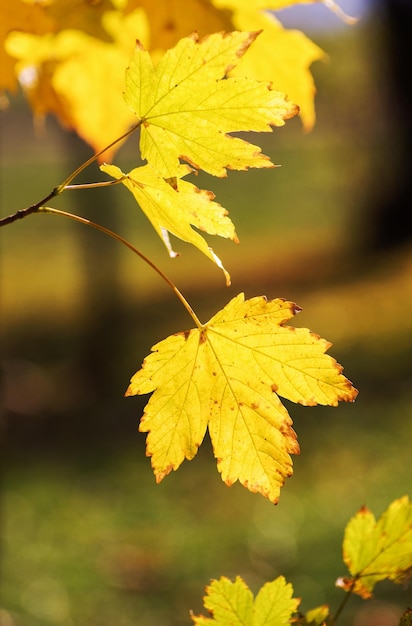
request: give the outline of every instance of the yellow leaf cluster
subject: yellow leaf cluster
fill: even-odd
[[[273,126],[283,125],[286,119],[296,114],[298,108],[281,93],[273,90],[270,85],[246,78],[227,77],[227,72],[235,67],[258,33],[234,32],[230,34],[218,33],[206,37],[200,42],[196,35],[181,39],[175,47],[167,51],[155,68],[149,54],[141,45],[137,46],[126,74],[125,100],[137,118],[141,129],[140,153],[149,164],[125,174],[116,166],[102,165],[103,171],[125,184],[162,238],[171,256],[177,256],[171,247],[168,232],[194,245],[222,269],[229,285],[231,280],[219,259],[200,234],[193,230],[192,226],[209,233],[237,240],[233,225],[227,216],[226,210],[213,201],[213,194],[198,189],[181,178],[191,170],[187,166],[182,167],[181,160],[216,176],[225,176],[227,168],[241,170],[251,167],[273,167],[270,159],[261,153],[260,148],[238,137],[232,137],[228,133],[239,131],[271,132]]]
[[[245,65],[237,70],[237,75],[273,83],[273,88],[287,94],[290,100],[299,105],[304,126],[309,129],[314,121],[314,87],[309,68],[313,61],[322,57],[322,51],[301,33],[284,29],[279,22],[266,15],[263,10],[282,8],[277,2],[224,2],[217,0],[104,0],[95,3],[84,0],[51,0],[41,3],[19,0],[0,0],[0,40],[5,43],[0,47],[0,90],[15,91],[19,80],[36,115],[55,114],[63,124],[72,128],[97,151],[128,130],[132,119],[120,96],[123,89],[124,74],[137,39],[145,46],[155,63],[181,39],[195,32],[202,37],[208,34],[239,29],[248,31],[265,30]],[[106,160],[111,159],[118,145],[105,155]],[[76,46],[67,45],[69,41],[77,42]]]
[[[108,42],[81,30],[67,28],[41,36],[25,32],[12,31],[6,41],[6,49],[10,56],[17,59],[16,70],[35,114],[39,116],[54,113],[64,125],[72,128],[98,152],[117,137],[123,134],[133,121],[133,116],[124,105],[122,94],[124,90],[124,72],[133,51],[136,36],[145,41],[147,37],[147,17],[141,9],[126,16],[113,12],[104,12],[100,21]],[[106,159],[110,159],[119,145],[104,154]]]

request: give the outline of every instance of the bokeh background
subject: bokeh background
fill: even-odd
[[[277,507],[237,485],[229,489],[221,482],[207,438],[196,457],[156,486],[145,451],[145,438],[137,429],[145,398],[122,398],[129,380],[153,344],[169,334],[192,326],[185,310],[152,270],[121,246],[97,232],[55,216],[32,216],[1,230],[2,451],[1,578],[1,626],[173,626],[191,624],[189,610],[200,613],[205,585],[213,578],[241,575],[253,590],[282,573],[293,585],[303,611],[326,602],[335,611],[344,594],[333,583],[346,572],[341,555],[342,532],[348,519],[364,504],[380,515],[391,501],[411,491],[412,391],[412,329],[411,162],[410,79],[404,63],[412,25],[409,1],[368,2],[349,0],[341,6],[362,18],[355,27],[343,24],[323,6],[306,6],[278,13],[286,24],[304,28],[328,54],[328,60],[312,66],[317,84],[317,125],[306,135],[297,119],[258,141],[281,169],[232,173],[224,181],[199,176],[199,185],[213,190],[236,224],[241,245],[212,241],[233,278],[232,288],[225,288],[220,273],[199,253],[179,241],[180,258],[171,260],[125,189],[69,191],[54,204],[114,228],[152,258],[178,285],[203,321],[208,319],[234,295],[286,297],[304,308],[296,321],[334,342],[331,352],[360,391],[357,403],[336,408],[305,408],[288,404],[301,445],[301,456],[294,459],[295,475],[287,481]],[[37,134],[25,102],[18,98],[2,114],[1,216],[6,215],[41,198],[91,153],[49,118],[44,133]],[[412,602],[412,590],[381,582],[371,603],[352,598],[340,624],[395,626],[403,609]],[[136,139],[130,139],[115,161],[126,168],[136,163]],[[99,172],[91,167],[86,180],[98,180]]]

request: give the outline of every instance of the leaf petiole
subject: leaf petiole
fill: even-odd
[[[62,184],[57,187],[57,195],[61,193],[79,174],[96,160],[109,149],[130,135],[138,129],[141,125],[143,121],[142,119],[139,119],[137,123],[133,126],[125,133],[116,139],[107,146],[80,165],[75,171],[71,173],[68,177]]]
[[[128,241],[116,233],[99,224],[77,215],[50,207],[41,206],[37,208],[37,212],[48,213],[68,218],[93,228],[109,236],[123,244],[138,256],[156,272],[168,285],[170,287],[181,302],[199,329],[205,328],[204,326],[200,321],[190,305],[180,291],[168,277],[145,255]],[[117,182],[121,181],[113,181]]]
[[[87,183],[81,184],[67,185],[64,190],[90,189],[93,188],[106,187],[117,184],[121,183],[124,179],[125,178],[120,178],[120,179],[105,181],[98,182],[94,183]]]
[[[53,188],[50,193],[35,204],[29,206],[5,217],[0,219],[0,227],[5,226],[29,215],[44,210],[43,205],[53,198],[61,194],[66,189],[81,189],[108,186],[122,181],[120,180],[80,185],[70,185],[71,181],[75,179],[80,173],[96,160],[100,156],[109,149],[130,135],[141,126],[143,120],[139,119],[137,123],[133,126],[125,133],[116,139],[103,149],[95,154],[82,164],[73,172],[69,176],[63,183]]]
[[[352,594],[356,579],[357,578],[355,578],[351,587],[346,593],[341,602],[338,608],[335,613],[331,617],[329,621],[328,619],[328,626],[335,626],[335,625],[344,609]]]

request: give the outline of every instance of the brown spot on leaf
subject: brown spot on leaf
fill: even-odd
[[[174,334],[174,336],[183,336],[185,340],[186,341],[187,341],[191,333],[191,331],[190,330],[186,330],[184,331],[180,331]]]
[[[172,177],[168,178],[163,179],[176,191],[178,191],[178,187],[177,178],[175,177]]]

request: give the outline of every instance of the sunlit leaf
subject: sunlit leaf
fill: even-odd
[[[311,129],[315,121],[315,107],[314,103],[315,91],[314,80],[309,68],[313,62],[325,57],[324,52],[303,33],[297,30],[284,29],[278,20],[272,15],[263,12],[253,11],[249,7],[242,11],[237,9],[232,18],[236,28],[242,30],[246,28],[263,31],[249,51],[241,65],[235,71],[236,75],[252,76],[259,80],[271,81],[274,88],[280,90],[299,106],[301,119],[306,129]]]
[[[332,357],[324,354],[331,344],[304,328],[292,328],[284,325],[301,309],[292,303],[279,299],[267,301],[263,296],[244,301],[244,294],[240,294],[206,324],[199,328],[171,336],[153,347],[142,368],[133,377],[125,395],[152,393],[139,427],[141,431],[148,432],[147,449],[157,481],[178,468],[185,458],[193,459],[208,427],[221,478],[229,485],[238,480],[251,491],[261,493],[275,503],[286,477],[292,474],[291,454],[300,453],[290,417],[278,396],[306,405],[324,404],[337,405],[340,400],[353,401],[357,392],[341,372],[341,368]]]
[[[135,119],[125,105],[122,95],[124,88],[124,74],[134,47],[136,35],[147,40],[147,26],[145,15],[141,10],[124,17],[114,11],[105,14],[103,22],[113,41],[105,42],[78,30],[64,30],[56,34],[50,33],[43,36],[14,32],[7,37],[6,48],[10,56],[18,60],[17,69],[21,76],[26,69],[31,69],[32,81],[23,83],[34,112],[38,115],[53,113],[67,126],[71,127],[98,152],[126,131]],[[104,154],[104,159],[109,160],[119,145]]]
[[[296,114],[297,108],[279,92],[271,89],[269,85],[245,78],[227,78],[227,72],[235,66],[256,37],[256,33],[235,32],[230,34],[217,33],[199,41],[195,35],[180,40],[176,47],[167,51],[157,66],[153,67],[149,53],[138,45],[126,74],[125,100],[137,117],[143,121],[140,146],[142,157],[147,160],[160,175],[166,178],[175,176],[181,159],[216,176],[226,176],[226,168],[242,170],[251,167],[271,167],[271,162],[256,146],[238,138],[231,137],[226,134],[237,131],[270,132],[273,125],[279,126],[284,124],[284,120]]]
[[[347,591],[351,591],[365,598],[370,598],[377,582],[388,579],[396,583],[401,583],[412,574],[412,505],[406,496],[392,502],[377,522],[371,511],[363,506],[349,522],[345,530],[343,546],[343,557],[352,577],[337,580],[337,585]]]
[[[101,169],[116,179],[122,179],[123,184],[129,189],[159,235],[163,240],[171,256],[176,256],[164,231],[170,232],[175,236],[195,246],[223,270],[228,284],[230,280],[220,261],[204,239],[192,226],[213,235],[218,235],[238,242],[233,224],[227,215],[227,211],[219,204],[213,201],[214,196],[210,191],[201,190],[189,182],[185,181],[181,178],[191,171],[188,166],[180,165],[178,173],[178,180],[175,188],[158,175],[150,166],[139,167],[125,174],[117,167],[113,165],[102,165]]]
[[[211,585],[206,589],[207,594],[204,599],[204,605],[212,617],[196,616],[192,615],[193,622],[198,626],[286,626],[291,623],[292,614],[296,612],[300,600],[293,597],[293,589],[291,584],[287,583],[281,575],[273,581],[265,584],[254,599],[251,591],[241,578],[237,577],[234,583],[225,577],[212,581]]]

